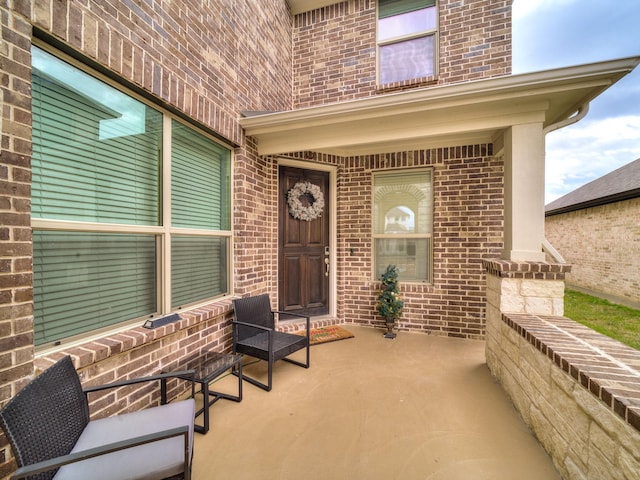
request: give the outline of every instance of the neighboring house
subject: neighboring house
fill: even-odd
[[[415,215],[413,211],[403,206],[399,207],[395,206],[385,215],[385,223],[384,232],[388,233],[409,232],[414,230],[412,225],[410,224],[411,220]]]
[[[547,205],[545,209],[545,225],[547,239],[573,268],[567,278],[567,284],[597,295],[609,297],[614,301],[640,307],[640,158],[565,195]]]
[[[2,28],[0,211],[0,313],[1,403],[7,400],[36,372],[64,353],[71,353],[84,382],[104,381],[132,373],[156,371],[205,345],[222,350],[230,348],[231,297],[269,292],[276,308],[309,313],[316,324],[343,323],[382,327],[374,309],[379,275],[390,261],[403,264],[400,280],[405,307],[400,329],[475,339],[484,338],[487,294],[484,260],[501,259],[500,265],[544,262],[544,135],[636,67],[638,57],[518,75],[511,75],[511,0],[262,0],[258,1],[186,0],[136,2],[13,0],[0,5]],[[396,207],[411,210],[413,230],[385,231],[387,212]],[[141,328],[142,322],[178,311],[183,320],[155,329]],[[120,403],[122,409],[150,402],[145,392],[134,392]],[[299,192],[290,207],[287,194]]]

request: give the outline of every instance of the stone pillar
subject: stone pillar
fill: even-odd
[[[522,262],[497,259],[482,261],[487,273],[486,337],[486,357],[489,368],[496,376],[496,370],[499,366],[499,362],[496,358],[496,352],[501,351],[498,346],[502,324],[502,313],[517,313],[539,315],[562,316],[564,312],[564,301],[565,275],[571,271],[571,265],[542,262]]]

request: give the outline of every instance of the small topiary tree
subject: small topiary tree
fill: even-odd
[[[396,265],[388,265],[385,271],[381,276],[381,288],[378,297],[376,307],[379,314],[384,318],[387,325],[387,332],[384,337],[391,338],[395,338],[395,334],[392,332],[393,326],[402,313],[404,303],[399,294],[398,281],[398,271]]]

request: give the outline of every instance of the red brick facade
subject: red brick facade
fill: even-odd
[[[164,2],[9,0],[0,3],[1,36],[0,53],[1,150],[0,182],[0,404],[8,401],[34,374],[64,353],[71,353],[86,385],[156,372],[177,358],[206,344],[229,349],[231,308],[228,300],[182,314],[182,322],[150,332],[138,327],[59,352],[36,356],[33,341],[32,251],[30,221],[31,95],[30,90],[32,33],[59,48],[186,116],[235,145],[233,164],[234,294],[277,292],[277,158],[258,156],[252,138],[245,138],[237,120],[243,111],[275,111],[384,94],[395,89],[452,83],[511,73],[511,0],[439,1],[439,71],[436,77],[380,89],[375,83],[375,0],[350,0],[292,18],[285,0],[237,2],[185,0]],[[503,214],[503,163],[493,156],[492,145],[475,145],[349,158],[302,153],[294,157],[335,167],[337,199],[336,238],[337,272],[336,322],[383,325],[374,314],[375,281],[372,277],[371,202],[372,172],[381,169],[427,166],[434,169],[434,284],[407,284],[401,289],[407,303],[400,328],[470,338],[484,337],[484,259],[498,256],[502,246]],[[139,407],[158,401],[146,391],[131,391],[120,397],[96,398],[93,410],[97,416]],[[5,439],[1,438],[0,477],[15,468]]]
[[[362,218],[371,218],[371,172],[375,170],[427,166],[433,167],[434,187],[434,284],[405,284],[401,286],[405,306],[399,328],[470,338],[481,338],[484,333],[484,282],[482,258],[499,256],[502,247],[503,175],[502,162],[491,157],[491,146],[480,146],[420,151],[347,159],[343,165],[344,173],[338,196],[340,204],[339,232],[339,252],[344,252],[344,259],[339,262],[344,294],[344,319],[358,324],[382,326],[382,319],[375,315],[374,308],[378,284],[368,279],[372,269],[370,227]],[[350,255],[352,248],[357,255]]]
[[[303,107],[359,98],[410,88],[448,84],[511,74],[511,0],[483,0],[479,1],[439,0],[438,44],[439,58],[436,76],[388,85],[376,85],[376,0],[351,0],[296,16],[294,22],[294,77],[295,107]]]
[[[29,21],[29,2],[20,2],[21,9],[13,13],[0,6],[0,24],[2,39],[0,43],[0,131],[1,135],[0,174],[0,367],[1,371],[0,396],[3,404],[28,382],[33,373],[34,337],[33,333],[32,252],[30,220],[31,136],[30,60],[31,28]],[[5,476],[15,468],[11,459],[12,455],[3,434],[0,438],[0,475]]]

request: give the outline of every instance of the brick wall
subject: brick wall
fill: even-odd
[[[468,146],[353,158],[346,159],[341,169],[338,193],[338,215],[339,291],[344,292],[343,311],[344,321],[370,326],[383,326],[383,321],[374,311],[379,282],[372,280],[372,243],[371,238],[372,174],[375,170],[428,166],[433,168],[434,196],[433,254],[433,284],[400,284],[405,305],[399,328],[467,338],[480,338],[484,336],[485,296],[483,259],[501,256],[502,243],[504,194],[503,189],[503,162],[491,156],[492,145]]]
[[[205,10],[198,0],[133,2],[30,0],[9,0],[0,3],[0,26],[2,30],[0,88],[1,115],[0,216],[0,404],[12,397],[36,372],[64,353],[71,354],[86,385],[149,373],[171,365],[176,358],[206,344],[228,349],[230,306],[224,301],[184,313],[182,322],[154,331],[135,328],[34,359],[30,209],[31,112],[30,107],[30,50],[33,23],[39,36],[52,38],[69,52],[98,63],[105,71],[131,84],[238,145],[234,155],[234,282],[236,294],[277,292],[277,158],[256,156],[253,140],[245,138],[237,120],[242,110],[286,110],[294,104],[292,91],[300,90],[296,106],[367,96],[376,93],[371,25],[374,0],[353,0],[297,17],[293,46],[291,40],[294,27],[284,0],[233,2],[211,0]],[[373,311],[378,286],[371,273],[371,173],[379,169],[429,166],[434,168],[434,284],[402,286],[407,306],[400,328],[480,339],[484,333],[484,272],[481,259],[499,256],[502,247],[503,187],[503,161],[493,158],[491,144],[342,159],[306,153],[292,155],[307,161],[333,165],[337,171],[337,292],[338,321],[383,326]],[[476,27],[442,40],[440,49],[460,49],[466,65],[491,63],[491,69],[475,71],[465,78],[453,65],[441,64],[439,83],[509,73],[497,66],[510,60],[507,46],[482,47],[497,31],[510,25],[510,12],[497,13],[508,0],[478,2],[441,3],[441,22],[453,22],[456,15],[466,16],[483,4],[487,14],[481,19],[471,15]],[[118,397],[94,400],[95,416],[138,407],[158,400],[146,392],[135,390]],[[13,466],[6,440],[0,437],[0,476],[6,475]],[[303,50],[307,44],[306,58],[314,58],[313,66],[293,57],[293,48]],[[347,48],[335,64],[330,52],[338,51],[336,41]],[[344,33],[335,31],[338,20],[345,22]],[[336,78],[345,79],[336,89],[333,84]],[[333,76],[322,77],[323,72],[333,69]]]
[[[211,0],[204,9],[200,0],[132,2],[61,2],[53,0],[10,0],[0,3],[0,65],[1,146],[0,185],[0,404],[4,404],[37,372],[65,353],[71,354],[83,380],[88,385],[121,378],[149,374],[171,366],[174,360],[206,344],[221,349],[229,349],[230,306],[221,301],[202,310],[191,310],[180,323],[152,331],[136,328],[34,359],[33,332],[32,254],[30,219],[31,100],[30,96],[32,24],[40,37],[52,39],[68,52],[98,63],[108,73],[134,85],[156,100],[173,108],[234,143],[244,144],[243,132],[236,120],[242,110],[281,110],[291,108],[291,21],[285,0],[263,0],[259,3]],[[250,243],[238,242],[235,252],[240,267],[238,290],[246,292],[253,288],[273,291],[274,283],[264,274],[274,264],[259,261],[258,256],[271,257],[274,244],[273,230],[259,228],[274,221],[268,206],[256,201],[254,186],[276,181],[264,173],[250,143],[236,150],[239,179],[235,185],[241,211],[234,212],[242,228],[251,232]],[[157,402],[157,395],[135,388],[119,395],[95,399],[91,411],[98,416],[141,407]],[[4,477],[15,467],[5,437],[0,437],[0,477]],[[243,206],[242,199],[254,198]]]
[[[252,139],[247,139],[247,149],[241,153],[237,152],[234,159],[234,283],[235,293],[239,295],[251,293],[256,294],[276,292],[278,287],[277,267],[278,263],[277,222],[277,165],[274,159],[256,155]]]
[[[640,271],[637,266],[640,255],[640,198],[633,199],[546,217],[545,224],[546,237],[573,268],[567,279],[568,284],[599,294],[604,294],[624,302],[640,305]]]
[[[511,0],[474,0],[470,1],[447,0],[440,2],[440,68],[439,83],[453,83],[511,74]]]
[[[219,351],[231,350],[232,336],[230,323],[232,315],[231,301],[223,301],[181,313],[181,320],[155,329],[133,328],[114,333],[74,346],[67,347],[54,353],[38,357],[35,361],[36,373],[47,368],[64,355],[71,355],[84,387],[107,384],[125,379],[143,377],[164,371],[179,370],[178,362],[204,348],[209,348]],[[90,396],[92,418],[100,418],[121,412],[137,410],[159,404],[160,396],[159,383],[155,385],[144,384],[96,393]],[[191,385],[171,380],[168,384],[168,396],[170,400],[183,393]]]
[[[282,0],[263,0],[259,9],[251,2],[234,2],[232,6],[221,0],[213,0],[205,7],[200,0],[132,2],[63,2],[42,0],[34,3],[31,12],[25,7],[24,17],[32,20],[34,25],[66,43],[74,50],[98,62],[123,78],[137,85],[236,143],[242,143],[242,132],[236,120],[242,110],[282,110],[291,106],[291,27],[286,3]],[[15,5],[29,5],[30,1],[16,1]]]
[[[350,0],[321,9],[301,14],[295,17],[294,32],[294,71],[293,84],[296,97],[294,107],[301,107],[369,96],[375,87],[375,0]]]
[[[376,0],[349,0],[325,8],[297,15],[294,24],[294,91],[296,95],[294,106],[301,107],[364,97],[396,90],[431,85],[447,84],[511,74],[511,0],[439,0],[439,56],[438,75],[432,77],[382,86],[376,84]]]
[[[433,168],[434,208],[433,239],[433,284],[399,283],[405,305],[398,329],[432,334],[477,339],[484,338],[486,297],[484,259],[500,257],[503,246],[504,180],[504,165],[502,160],[492,156],[492,145],[468,146],[343,158],[317,154],[292,155],[311,162],[334,165],[337,169],[337,293],[337,321],[383,328],[385,322],[374,310],[380,284],[373,276],[372,210],[372,180],[374,171],[403,168],[428,167]],[[273,158],[273,175],[277,173],[277,159]],[[270,198],[276,203],[278,193],[274,190]]]
[[[4,401],[14,395],[28,380],[33,371],[33,348],[32,262],[32,251],[30,221],[30,184],[31,128],[30,65],[31,26],[28,20],[29,2],[18,2],[15,11],[0,7],[0,132],[1,136],[0,153],[0,401]],[[0,477],[8,474],[7,460],[10,456],[5,437],[0,436]]]

